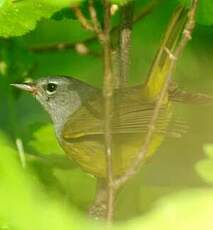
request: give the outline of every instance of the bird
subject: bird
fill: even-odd
[[[30,92],[41,104],[49,114],[53,122],[57,139],[59,143],[69,157],[77,161],[82,168],[89,173],[99,177],[105,177],[105,172],[104,135],[104,99],[102,95],[102,91],[79,80],[68,76],[49,76],[51,77],[42,78],[32,83],[12,84],[23,90]],[[129,166],[142,144],[144,135],[148,129],[148,124],[152,114],[156,102],[145,96],[140,86],[135,86],[120,90],[115,90],[115,118],[112,125],[112,133],[114,141],[113,147],[115,154],[114,165],[115,171],[115,175],[121,175]],[[155,150],[160,143],[169,121],[171,115],[169,111],[169,104],[164,104],[161,109],[157,124],[155,137],[152,142],[151,149],[149,150],[150,154]]]
[[[77,162],[83,170],[99,178],[107,178],[104,139],[104,98],[101,89],[95,87],[73,77],[56,75],[41,78],[30,83],[12,84],[13,86],[31,93],[49,114],[54,126],[57,140],[68,157]],[[143,85],[129,86],[119,89],[114,89],[112,125],[111,130],[112,140],[112,150],[113,176],[118,177],[124,174],[132,164],[143,144],[145,136],[149,128],[149,124],[162,87],[168,74],[168,70],[172,61],[167,52],[165,52],[165,47],[172,51],[176,45],[186,19],[186,10],[182,7],[178,7],[173,14],[171,21],[162,40],[161,45],[155,57],[149,72],[147,79]],[[201,103],[208,101],[213,101],[213,98],[202,94],[196,95],[179,89],[174,82],[170,82],[170,85],[166,94],[162,101],[154,133],[146,155],[144,161],[154,154],[159,146],[167,135],[180,136],[185,132],[185,127],[183,123],[177,120],[171,123],[173,112],[173,106],[174,102]]]

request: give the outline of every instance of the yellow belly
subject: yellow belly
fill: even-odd
[[[106,177],[106,163],[104,151],[104,142],[99,138],[93,137],[95,138],[87,140],[87,139],[70,143],[71,142],[64,142],[62,145],[64,150],[68,155],[71,158],[77,162],[82,168],[82,169],[91,174],[100,177]],[[113,144],[113,172],[114,176],[120,176],[128,169],[138,153],[141,149],[143,145],[144,135],[138,134],[124,134],[126,135],[113,136],[114,139]],[[161,143],[163,139],[163,135],[155,134],[152,138],[150,146],[148,150],[148,153],[145,158],[147,158],[153,154],[157,149]]]
[[[100,135],[89,136],[84,137],[80,138],[77,138],[72,141],[61,141],[61,145],[64,150],[68,155],[68,157],[76,161],[80,166],[83,170],[89,173],[98,177],[106,177],[106,161],[105,156],[104,137],[105,136]],[[132,134],[121,134],[113,135],[113,144],[112,148],[113,152],[113,176],[121,176],[130,166],[140,150],[141,150],[144,143],[145,133],[136,133]],[[165,135],[159,132],[153,134],[149,148],[145,157],[145,161],[149,157],[156,151],[163,140]],[[172,114],[172,104],[167,102],[166,104],[167,108],[166,118],[163,125],[166,129],[171,118]]]

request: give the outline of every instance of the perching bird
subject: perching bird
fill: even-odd
[[[57,138],[61,146],[69,157],[77,162],[81,167],[84,170],[95,176],[103,178],[106,176],[106,166],[104,142],[104,99],[102,95],[102,91],[81,81],[71,77],[57,76],[50,76],[38,80],[32,83],[14,84],[18,88],[31,92],[41,104],[49,114],[54,125]],[[155,58],[147,80],[144,85],[116,89],[114,93],[114,108],[112,128],[113,169],[114,176],[120,176],[128,169],[143,144],[144,138],[149,128],[149,123],[152,116],[155,105],[165,80],[168,74],[168,70],[171,64],[171,59],[165,49],[165,47],[172,52],[175,47],[178,40],[186,19],[186,10],[182,7],[178,7],[173,15],[171,22],[162,41],[160,48]],[[145,159],[151,156],[156,150],[161,143],[166,134],[178,135],[185,131],[180,122],[170,123],[173,111],[172,106],[173,101],[185,102],[213,101],[212,97],[204,95],[195,95],[180,90],[173,85],[166,94],[161,105],[159,116],[156,123],[156,128]]]

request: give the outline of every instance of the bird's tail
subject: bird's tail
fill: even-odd
[[[169,54],[170,51],[171,56],[173,52],[177,45],[182,33],[185,23],[186,23],[188,10],[182,6],[178,6],[175,10],[172,16],[169,24],[163,37],[161,42],[160,47],[156,54],[149,72],[147,79],[145,83],[145,91],[147,95],[148,96],[154,99],[158,96],[163,86],[165,80],[168,76],[168,72],[170,68],[171,62],[171,58]]]
[[[175,82],[171,82],[170,86],[169,87],[169,97],[171,101],[175,102],[179,102],[187,104],[206,104],[213,105],[213,96],[206,94],[203,93],[189,92],[185,90],[179,88]]]

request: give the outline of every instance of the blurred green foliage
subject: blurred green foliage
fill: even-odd
[[[47,18],[51,16],[55,12],[59,10],[64,7],[80,2],[80,0],[62,0],[58,1],[46,0],[33,1],[25,0],[7,0],[2,2],[0,6],[1,7],[0,16],[0,23],[1,27],[0,31],[0,35],[5,37],[14,36],[19,36],[24,34],[35,28],[37,22],[42,18]]]
[[[35,1],[25,0],[1,0],[0,5],[0,36],[7,37],[15,36],[19,36],[24,34],[34,29],[37,22],[43,18],[48,18],[56,12],[61,10],[61,12],[56,14],[54,19],[61,19],[65,17],[72,17],[65,8],[71,5],[77,5],[81,3],[81,2],[85,3],[87,1],[79,0],[62,0],[58,1],[50,0],[39,0]],[[211,25],[213,22],[213,2],[210,0],[201,0],[198,11],[198,22],[202,24]],[[128,2],[128,0],[112,0],[112,3],[119,4],[124,4]],[[176,0],[176,2],[180,1],[180,2],[189,4],[192,0]],[[141,0],[137,0],[141,6],[147,1]],[[97,9],[101,12],[101,7]],[[161,0],[154,0],[159,1]]]
[[[24,0],[15,1],[4,0],[0,3],[0,154],[0,229],[82,229],[86,228],[93,229],[105,228],[104,224],[89,220],[85,213],[94,196],[95,190],[95,178],[81,171],[72,161],[68,160],[56,142],[52,126],[46,114],[31,97],[11,88],[9,83],[21,82],[29,78],[35,79],[42,76],[62,74],[74,76],[96,86],[100,87],[102,82],[102,58],[93,55],[81,56],[72,49],[59,50],[42,52],[32,52],[32,47],[66,42],[75,43],[89,38],[94,35],[82,29],[72,13],[66,10],[68,5],[77,1],[64,1],[43,0],[36,1]],[[176,114],[189,122],[190,130],[181,140],[167,139],[159,150],[157,155],[144,167],[141,173],[128,183],[118,197],[116,218],[121,221],[132,218],[128,222],[116,224],[115,229],[212,229],[213,195],[212,183],[213,179],[213,150],[212,145],[204,145],[212,142],[213,126],[213,107],[199,106],[176,105]],[[198,24],[191,41],[178,65],[175,77],[180,86],[196,91],[213,92],[212,76],[213,44],[213,4],[211,0],[201,0],[197,17]],[[178,0],[165,0],[154,8],[153,12],[134,26],[132,41],[130,85],[143,82],[170,16]],[[16,138],[21,138],[24,144],[27,167],[23,169],[15,143]],[[136,1],[136,13],[139,13],[149,0]],[[100,53],[100,46],[95,41],[89,44],[89,49]],[[119,16],[118,12],[113,18],[113,25],[118,23]],[[101,19],[102,10],[98,1],[99,14]],[[203,145],[207,157],[203,157]],[[88,2],[84,1],[83,9]],[[121,3],[125,1],[118,1],[113,2]]]
[[[203,179],[205,181],[210,184],[212,184],[213,182],[213,145],[205,145],[204,148],[204,150],[206,154],[206,158],[200,161],[196,164],[196,168],[199,174]]]

